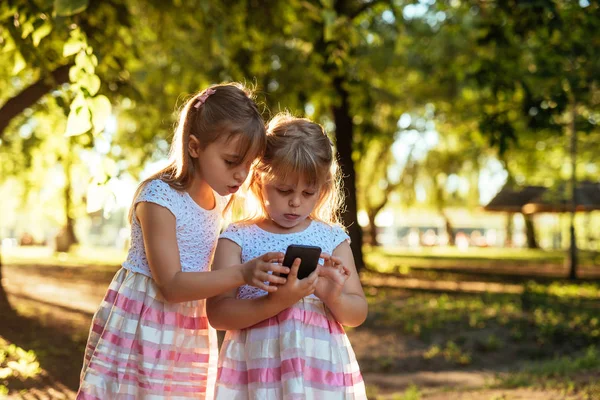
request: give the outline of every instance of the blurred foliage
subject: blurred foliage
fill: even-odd
[[[32,350],[27,351],[14,344],[10,344],[0,336],[0,382],[5,381],[9,378],[14,379],[18,379],[24,381],[31,378],[34,378],[41,373],[40,365],[35,354]],[[0,394],[7,394],[8,391],[6,385],[0,385]]]
[[[265,116],[285,108],[323,123],[333,138],[351,140],[351,147],[339,147],[348,185],[353,179],[353,163],[357,163],[357,193],[360,206],[372,220],[390,199],[406,205],[414,203],[417,184],[427,192],[427,204],[443,213],[445,207],[457,204],[478,205],[478,173],[500,152],[505,167],[517,183],[553,185],[567,176],[564,130],[569,121],[569,105],[575,110],[577,130],[586,134],[580,136],[579,179],[598,179],[600,135],[598,130],[600,91],[598,86],[600,42],[600,4],[562,0],[516,1],[300,1],[165,1],[113,0],[98,2],[75,0],[21,2],[9,0],[0,5],[0,44],[5,61],[0,67],[0,129],[0,182],[14,176],[23,181],[22,196],[39,192],[48,172],[77,175],[76,179],[100,186],[114,177],[131,175],[137,180],[146,162],[165,157],[177,110],[187,96],[215,82],[238,80],[257,87],[259,100],[265,104]],[[70,212],[77,219],[87,198],[73,184]],[[396,142],[423,150],[410,149],[408,160],[400,160],[388,149]],[[468,191],[459,191],[449,182],[459,176],[468,182]],[[438,142],[429,144],[426,132],[436,130]],[[398,126],[402,115],[412,115],[412,124]],[[76,154],[67,167],[65,160],[68,152]],[[69,144],[62,134],[77,136]],[[94,159],[92,168],[80,161]],[[60,199],[48,204],[60,206]]]

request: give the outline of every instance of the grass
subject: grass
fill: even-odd
[[[587,283],[580,289],[579,285],[560,283],[541,284],[532,282],[526,285],[523,294],[475,294],[453,293],[438,294],[416,292],[407,297],[396,295],[394,289],[366,288],[370,311],[369,318],[381,329],[395,330],[422,340],[428,347],[423,357],[432,360],[444,360],[455,365],[468,365],[490,353],[497,353],[500,358],[511,356],[535,359],[551,356],[556,352],[565,353],[592,345],[600,345],[600,283]],[[508,345],[509,352],[503,351]]]
[[[15,265],[27,265],[75,267],[94,266],[96,267],[120,265],[126,258],[126,252],[121,250],[109,247],[105,248],[99,247],[76,246],[68,253],[60,253],[54,252],[50,247],[36,246],[28,246],[26,247],[11,247],[2,249],[2,257],[3,263]]]
[[[408,274],[410,269],[431,268],[463,267],[496,268],[508,264],[523,266],[529,266],[548,265],[562,268],[565,264],[566,251],[493,248],[471,248],[465,251],[452,247],[440,247],[409,249],[403,248],[373,248],[365,247],[365,262],[375,270],[384,273],[397,273]],[[579,251],[579,257],[581,265],[600,265],[600,254],[587,251]]]
[[[421,398],[421,394],[418,387],[414,385],[412,385],[402,394],[392,396],[392,400],[420,400]]]
[[[382,398],[394,400],[421,400],[422,395],[417,385],[410,385],[404,392],[392,394],[391,396],[380,396],[377,386],[367,385],[366,390],[367,398],[376,400]]]
[[[493,387],[502,388],[535,387],[546,389],[559,389],[566,395],[577,393],[587,398],[592,399],[600,397],[600,383],[597,378],[600,371],[600,353],[597,346],[591,346],[576,356],[564,356],[536,363],[529,363],[519,371],[505,374],[499,376]],[[589,375],[589,381],[581,382],[581,376]]]
[[[416,360],[419,370],[484,369],[491,365],[504,366],[514,371],[498,377],[497,388],[541,386],[558,389],[566,392],[593,393],[600,386],[585,379],[586,374],[599,374],[600,324],[600,281],[589,281],[576,284],[565,281],[531,280],[524,278],[518,283],[523,293],[494,293],[434,292],[365,286],[369,306],[369,318],[365,327],[378,333],[392,332],[407,338],[419,348]],[[478,265],[500,268],[505,265],[552,262],[561,265],[564,254],[519,250],[475,249],[464,255],[457,250],[423,249],[418,252],[380,249],[365,252],[367,261],[382,271],[404,272],[404,276],[427,280],[464,279],[467,273],[457,271],[435,271],[438,265]],[[55,254],[49,248],[25,247],[2,249],[3,262],[10,268],[31,268],[33,273],[47,273],[59,278],[96,281],[109,280],[116,268],[125,258],[125,252],[112,249],[78,247],[70,254]],[[407,364],[400,354],[389,352],[370,360],[368,355],[360,361],[365,372],[387,373],[401,371]],[[390,398],[409,400],[422,398],[425,387],[412,386]],[[491,276],[469,271],[468,279],[479,280],[492,279],[501,284],[508,282],[505,277]],[[41,362],[50,357],[43,351],[51,351],[51,346],[41,345],[34,348]],[[72,343],[69,351],[78,347],[83,339],[68,337]],[[377,387],[369,386],[370,398],[378,398]],[[11,348],[10,362],[18,362],[17,350]],[[24,378],[28,366],[38,360],[29,358],[28,364],[23,364]],[[0,344],[0,361],[3,349],[11,344]],[[523,362],[529,362],[522,370],[516,370]],[[0,373],[8,365],[0,363]],[[65,322],[61,332],[72,322]],[[3,383],[0,375],[0,398]]]
[[[425,359],[432,359],[438,356],[443,356],[446,361],[453,362],[462,365],[467,365],[471,363],[471,356],[469,352],[464,352],[455,342],[451,341],[447,341],[443,347],[437,346],[439,345],[434,345],[423,355]]]
[[[40,366],[35,353],[31,350],[27,351],[16,345],[9,343],[0,336],[0,395],[7,395],[9,390],[8,387],[10,381],[18,380],[22,382],[31,379],[35,379],[41,372]]]

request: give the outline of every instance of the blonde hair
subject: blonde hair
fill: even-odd
[[[167,183],[176,190],[186,190],[191,184],[196,171],[193,159],[189,153],[188,148],[191,134],[197,138],[202,149],[226,135],[226,141],[239,137],[238,148],[242,160],[255,159],[261,156],[266,144],[264,121],[249,89],[238,83],[228,83],[213,86],[196,94],[187,101],[181,109],[178,122],[170,148],[168,165],[139,184],[129,213],[129,221],[132,221],[135,200],[146,183],[155,179],[160,179]]]
[[[245,222],[254,222],[268,217],[262,194],[262,185],[275,179],[285,180],[292,175],[300,175],[306,180],[307,184],[320,186],[319,200],[309,216],[312,220],[317,220],[332,225],[340,225],[340,214],[343,203],[343,199],[341,195],[341,182],[338,166],[333,153],[333,147],[322,126],[305,118],[297,118],[288,113],[279,113],[269,121],[267,128],[267,142],[264,154],[257,162],[253,169],[249,185],[249,198],[250,202],[258,203],[259,207],[253,207],[243,220]]]

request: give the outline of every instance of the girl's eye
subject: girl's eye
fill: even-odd
[[[277,189],[278,192],[282,194],[286,195],[292,192],[290,191],[292,190]]]
[[[308,197],[310,197],[316,194],[314,193],[316,192],[304,192],[304,195]]]
[[[228,160],[226,159],[224,160],[225,162],[228,166],[232,166],[236,165],[236,162],[234,161]]]

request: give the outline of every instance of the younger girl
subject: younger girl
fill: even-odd
[[[299,259],[294,262],[286,283],[273,292],[245,286],[207,300],[208,319],[215,328],[228,330],[220,354],[215,399],[366,399],[364,385],[355,356],[342,325],[358,326],[366,319],[367,305],[357,273],[347,235],[337,222],[340,199],[332,146],[321,126],[308,120],[295,118],[284,114],[275,117],[268,125],[266,151],[253,173],[250,183],[251,191],[260,203],[260,210],[250,221],[231,225],[220,237],[213,267],[222,272],[267,251],[284,252],[289,244],[313,245],[322,247],[325,264],[303,281],[297,279]]]
[[[102,303],[93,320],[85,353],[78,399],[197,399],[212,398],[216,368],[217,341],[214,329],[207,324],[204,299],[245,284],[256,285],[270,292],[277,288],[262,282],[283,283],[284,279],[266,272],[287,270],[271,262],[281,258],[283,254],[269,253],[221,271],[209,272],[221,220],[227,201],[225,196],[235,193],[245,180],[253,160],[263,152],[266,138],[263,121],[255,103],[240,85],[226,84],[209,88],[188,101],[183,109],[171,148],[169,165],[139,186],[130,211],[131,243],[127,259],[115,276]]]

